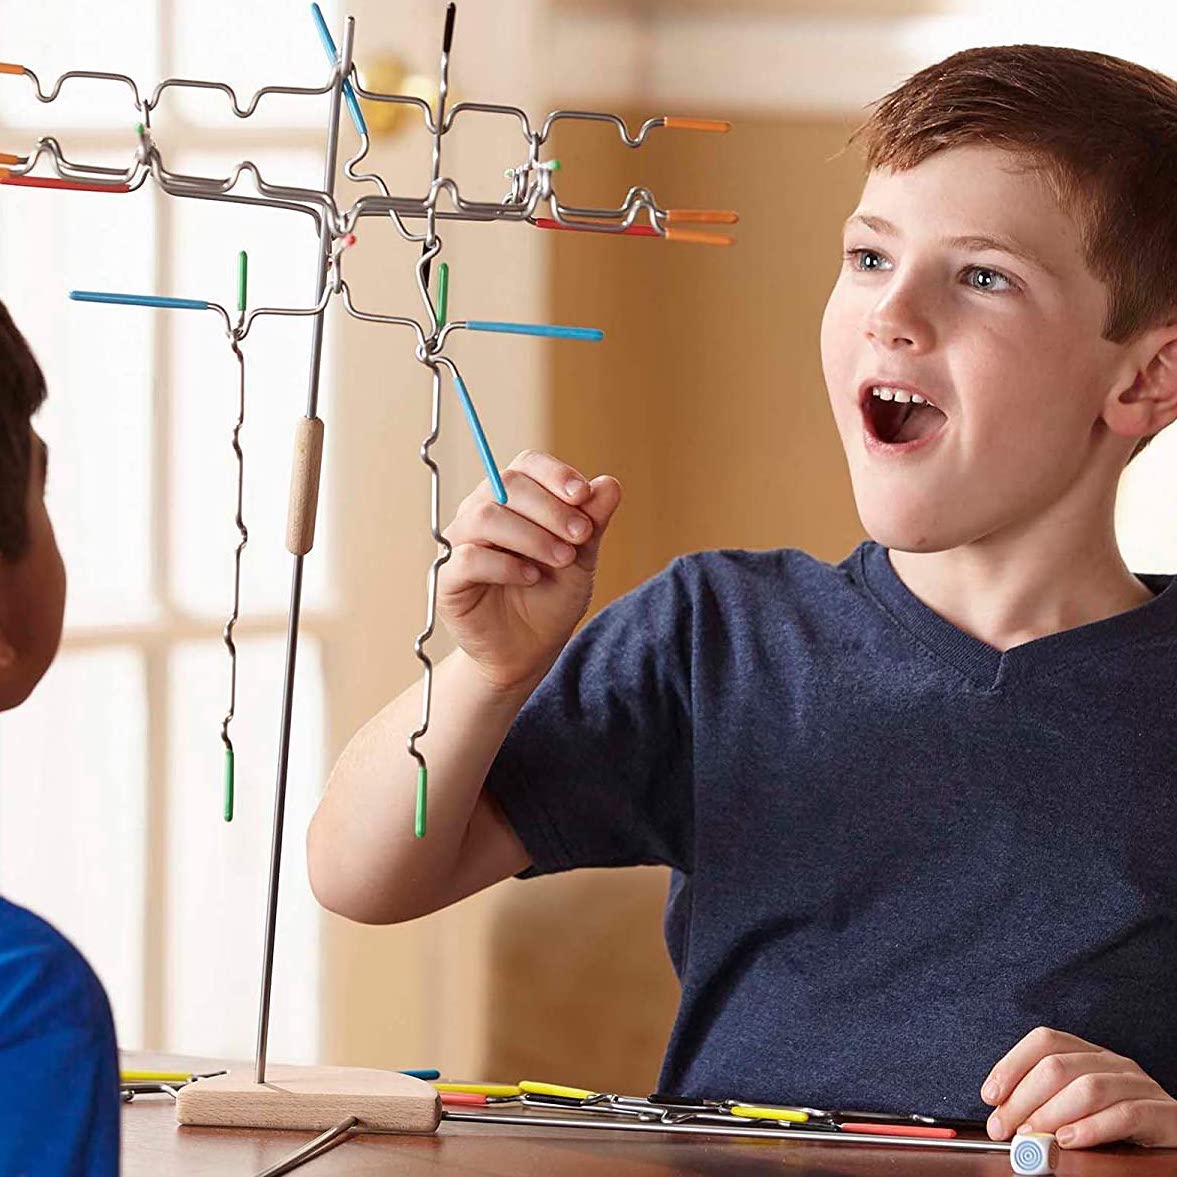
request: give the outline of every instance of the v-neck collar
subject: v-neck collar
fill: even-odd
[[[1109,618],[1059,631],[1001,651],[957,627],[918,598],[899,577],[891,563],[887,548],[869,541],[861,545],[857,553],[863,583],[877,604],[933,653],[985,689],[995,689],[1031,670],[1056,668],[1068,662],[1096,657],[1110,650],[1159,636],[1177,636],[1177,577],[1138,573],[1138,579],[1155,594],[1152,600]]]

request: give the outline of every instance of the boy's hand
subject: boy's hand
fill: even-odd
[[[987,1124],[991,1139],[1008,1139],[1017,1131],[1053,1132],[1062,1148],[1085,1148],[1120,1140],[1155,1147],[1177,1147],[1177,1103],[1133,1061],[1070,1034],[1040,1026],[1025,1036],[994,1066],[981,1090],[986,1103],[997,1105]]]
[[[493,685],[506,689],[534,686],[551,665],[589,606],[602,536],[621,498],[618,480],[606,475],[587,481],[576,470],[548,454],[524,450],[502,473],[509,502],[496,504],[486,480],[462,502],[446,533],[455,550],[439,573],[438,608],[446,628]]]

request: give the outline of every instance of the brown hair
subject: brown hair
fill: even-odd
[[[907,170],[937,151],[967,144],[985,144],[1025,153],[1033,165],[1039,166],[1078,225],[1087,266],[1108,288],[1108,305],[1102,335],[1113,342],[1125,342],[1141,331],[1177,318],[1177,218],[1172,207],[1177,186],[1177,82],[1140,65],[1100,53],[1033,44],[967,49],[917,73],[877,103],[868,121],[854,133],[865,147],[868,166]]]
[[[26,503],[31,456],[30,419],[45,399],[46,389],[43,374],[25,339],[15,325],[6,307],[0,301],[0,558],[16,560],[23,555],[28,541]]]

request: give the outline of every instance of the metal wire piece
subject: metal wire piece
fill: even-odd
[[[536,1129],[567,1129],[613,1132],[641,1132],[667,1135],[716,1137],[763,1141],[767,1140],[824,1145],[878,1145],[897,1148],[917,1148],[972,1152],[1009,1153],[1011,1144],[1002,1141],[899,1137],[877,1133],[840,1131],[829,1126],[783,1128],[762,1123],[735,1124],[717,1114],[693,1113],[696,1119],[661,1117],[653,1119],[637,1108],[625,1108],[622,1103],[615,1106],[589,1104],[579,1109],[589,1115],[577,1115],[571,1107],[561,1116],[518,1111],[461,1111],[443,1107],[442,1120],[451,1123],[501,1124]],[[352,1116],[312,1140],[285,1159],[259,1173],[256,1177],[279,1177],[312,1160],[349,1138],[362,1135],[396,1135],[395,1130],[365,1127]],[[631,1097],[603,1096],[599,1098],[643,1104],[648,1102]]]
[[[267,1052],[272,981],[290,743],[302,589],[304,555],[295,554],[293,558],[276,777],[271,846],[255,1063],[255,1082],[264,1084]],[[350,74],[354,39],[354,19],[348,16],[345,25],[340,64],[333,72],[324,163],[323,187],[325,196],[332,200],[338,159],[339,128],[343,80]],[[313,419],[317,414],[321,365],[324,318],[321,309],[313,316],[306,417]],[[325,303],[330,291],[327,276],[332,257],[333,234],[330,219],[320,221],[319,251],[316,281],[316,303]]]
[[[875,1144],[898,1148],[924,1148],[963,1151],[1009,1153],[1009,1142],[896,1136],[883,1134],[840,1131],[817,1131],[803,1127],[787,1128],[760,1126],[751,1123],[746,1127],[720,1123],[690,1123],[622,1117],[610,1120],[603,1117],[568,1115],[559,1117],[518,1112],[514,1113],[458,1111],[443,1107],[442,1117],[445,1122],[492,1123],[543,1128],[561,1128],[732,1137],[736,1138],[786,1140],[815,1144],[833,1144],[852,1145]]]
[[[235,781],[235,754],[228,728],[235,715],[237,674],[237,652],[233,637],[233,631],[239,617],[240,607],[241,558],[249,537],[243,516],[244,459],[239,437],[245,421],[245,362],[238,335],[244,318],[244,307],[240,306],[237,329],[230,336],[230,345],[239,366],[238,414],[232,433],[232,447],[237,461],[237,485],[235,523],[240,537],[234,553],[233,603],[230,616],[224,627],[223,640],[230,657],[230,694],[228,710],[222,722],[221,737],[225,747],[224,820],[231,821],[234,813]]]
[[[256,1177],[280,1177],[313,1160],[350,1138],[359,1124],[358,1118],[350,1116],[313,1139],[282,1160],[260,1172]]]
[[[129,87],[135,110],[141,115],[140,146],[133,163],[125,169],[68,161],[53,138],[40,139],[34,152],[0,168],[0,182],[127,192],[136,190],[149,174],[162,190],[176,196],[282,208],[329,220],[333,238],[352,231],[359,217],[388,214],[402,237],[432,246],[438,220],[514,220],[590,231],[668,237],[668,210],[660,206],[646,188],[633,188],[616,208],[581,208],[560,203],[552,177],[558,164],[538,158],[555,125],[562,121],[602,122],[615,128],[623,145],[638,149],[655,128],[724,131],[730,126],[723,121],[661,117],[648,119],[632,134],[623,118],[608,112],[557,109],[546,115],[538,132],[522,107],[463,101],[447,111],[449,59],[457,8],[447,5],[439,74],[439,95],[436,112],[419,96],[374,93],[361,87],[351,62],[343,64],[319,14],[318,26],[333,67],[331,77],[321,86],[268,85],[244,99],[228,83],[175,77],[160,80],[148,98],[142,98],[134,80],[125,74],[74,70],[60,76],[47,94],[33,71],[22,65],[0,65],[0,72],[29,76],[39,102],[54,102],[68,79],[108,80]],[[266,95],[313,97],[335,92],[341,86],[361,142],[357,152],[344,167],[350,179],[375,183],[379,194],[359,197],[346,211],[334,200],[333,185],[318,189],[271,183],[252,160],[242,160],[223,178],[190,175],[167,170],[150,135],[150,116],[167,91],[175,89],[211,90],[225,95],[236,118],[251,118]],[[524,165],[510,170],[512,189],[500,203],[464,199],[454,179],[441,175],[442,140],[460,117],[474,114],[505,116],[517,121],[529,151]],[[381,176],[354,171],[369,150],[369,137],[357,99],[417,106],[431,137],[431,182],[427,191],[419,197],[393,197]],[[680,232],[677,239],[727,243],[726,235]],[[233,191],[246,174],[254,181],[260,196],[246,196]],[[426,233],[412,233],[404,224],[404,218],[426,218]],[[54,170],[53,178],[30,175],[43,156]],[[436,205],[443,191],[453,204],[453,211],[441,211]],[[548,218],[537,216],[541,204],[548,206]],[[422,276],[427,284],[431,273],[427,263]],[[644,212],[649,224],[635,224]]]
[[[435,544],[435,553],[427,574],[427,609],[425,626],[414,639],[414,653],[423,666],[422,704],[420,725],[408,736],[407,746],[418,767],[414,831],[416,837],[423,837],[427,830],[427,805],[428,767],[424,756],[417,748],[417,741],[427,733],[429,727],[432,692],[433,664],[425,649],[425,643],[432,637],[436,622],[437,587],[440,568],[451,558],[453,547],[440,528],[440,468],[429,452],[440,436],[441,378],[437,363],[429,362],[432,384],[430,433],[422,442],[419,452],[420,460],[428,467],[430,478],[430,532]]]
[[[223,1069],[214,1072],[194,1073],[139,1071],[125,1071],[120,1073],[120,1091],[123,1102],[132,1102],[137,1095],[165,1094],[173,1099],[177,1098],[180,1089],[195,1081],[227,1073]]]
[[[166,1094],[174,1100],[178,1098],[179,1088],[186,1085],[182,1083],[149,1082],[125,1082],[120,1084],[120,1094],[123,1103],[132,1103],[136,1096],[150,1094]]]

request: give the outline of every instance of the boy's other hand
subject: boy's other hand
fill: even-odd
[[[1153,1147],[1177,1147],[1177,1103],[1133,1061],[1073,1035],[1040,1026],[1025,1036],[995,1065],[982,1087],[983,1101],[997,1106],[987,1122],[991,1139],[1008,1139],[1017,1131],[1053,1132],[1062,1148],[1087,1148],[1120,1140]]]
[[[502,472],[508,503],[499,505],[485,480],[463,501],[446,533],[455,550],[439,573],[438,610],[449,632],[492,684],[503,689],[532,689],[548,670],[589,606],[602,537],[622,495],[619,482],[606,474],[589,481],[569,465],[546,453],[524,451]]]

